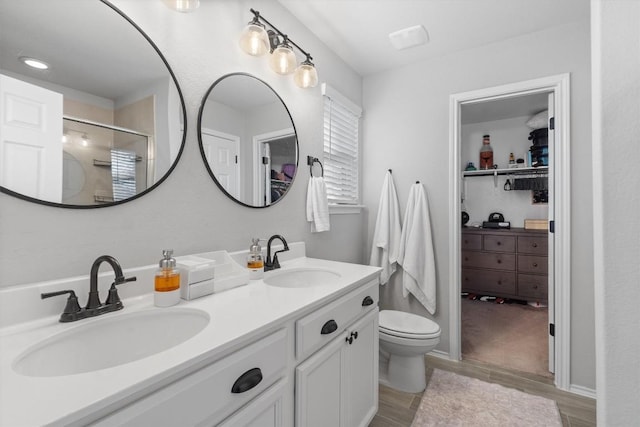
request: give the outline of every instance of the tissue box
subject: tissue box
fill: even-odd
[[[214,293],[214,280],[216,265],[216,260],[195,256],[184,256],[176,258],[176,264],[181,274],[181,282],[180,291],[182,299],[189,300],[201,297],[210,294]]]

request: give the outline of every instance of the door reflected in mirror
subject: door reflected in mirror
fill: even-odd
[[[251,207],[267,207],[281,200],[289,190],[296,174],[298,163],[298,147],[296,131],[288,109],[282,100],[272,88],[264,82],[248,74],[236,73],[224,76],[214,83],[204,97],[200,110],[198,127],[201,152],[209,173],[222,191],[233,200],[243,205]]]
[[[107,206],[131,200],[155,188],[172,170],[180,156],[184,143],[185,114],[183,99],[172,72],[158,49],[136,25],[108,2],[100,0],[24,0],[18,1],[0,0],[0,115],[5,119],[0,122],[0,191],[29,200],[57,206],[81,208]],[[24,56],[36,58],[48,64],[49,69],[33,69],[24,64]],[[28,29],[38,28],[37,34]]]

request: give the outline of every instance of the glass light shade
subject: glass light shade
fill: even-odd
[[[284,43],[280,45],[273,51],[269,60],[272,70],[279,74],[284,75],[290,74],[294,72],[297,63],[295,55],[291,47],[288,44]]]
[[[200,4],[200,0],[164,0],[166,6],[170,8],[179,12],[191,12],[198,8]]]
[[[265,27],[258,23],[250,22],[242,33],[239,42],[241,49],[248,54],[255,56],[259,56],[264,54],[270,50],[269,39]]]
[[[294,81],[297,86],[301,88],[308,88],[315,87],[318,82],[318,76],[317,71],[312,63],[308,61],[304,61],[299,65],[295,71],[294,77]]]

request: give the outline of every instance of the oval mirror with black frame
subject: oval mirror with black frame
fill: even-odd
[[[173,73],[164,57],[153,42],[134,22],[105,0],[0,0],[0,118],[0,191],[26,200],[59,207],[90,208],[117,205],[139,197],[157,187],[175,167],[184,147],[186,123],[184,100]],[[26,64],[30,58],[47,64],[47,69],[32,68]]]
[[[208,171],[220,189],[233,200],[245,206],[257,208],[267,207],[283,199],[294,180],[298,164],[298,143],[294,124],[288,109],[280,97],[268,84],[253,76],[243,73],[234,73],[222,77],[213,84],[204,96],[198,118],[198,133],[201,153]]]

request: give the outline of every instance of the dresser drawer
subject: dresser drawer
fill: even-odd
[[[528,273],[547,274],[548,270],[548,258],[545,256],[523,255],[518,255],[518,272]]]
[[[548,296],[548,276],[524,274],[518,274],[518,295],[539,300],[547,300]]]
[[[515,236],[491,235],[483,235],[483,249],[486,251],[513,252],[515,252],[516,245]]]
[[[464,251],[462,254],[462,267],[483,268],[506,270],[515,270],[516,262],[516,258],[515,254],[498,253],[478,252]]]
[[[304,317],[296,322],[296,356],[300,362],[338,335],[358,317],[378,306],[379,296],[379,281],[376,279]]]
[[[467,234],[463,233],[461,240],[461,250],[480,250],[482,246],[482,236],[478,234]]]
[[[517,244],[518,252],[522,253],[538,255],[548,255],[548,240],[546,235],[544,236],[518,236]]]
[[[462,271],[462,289],[465,291],[480,291],[489,294],[505,294],[514,295],[516,292],[516,277],[515,272],[481,270],[464,268]]]

